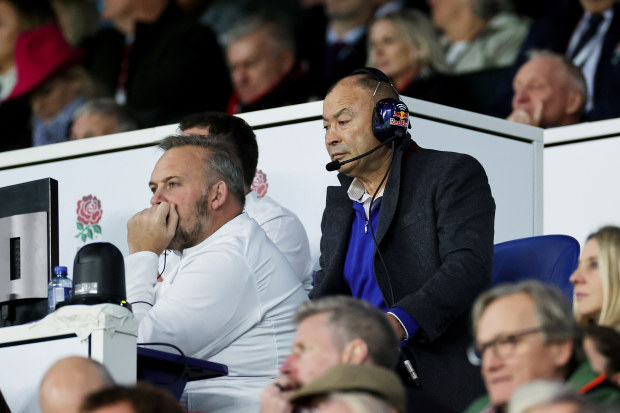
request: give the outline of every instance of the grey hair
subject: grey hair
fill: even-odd
[[[570,305],[562,293],[555,286],[531,279],[514,284],[502,284],[484,292],[475,301],[472,312],[473,337],[476,337],[480,319],[488,307],[497,299],[520,293],[525,294],[531,298],[535,306],[535,313],[541,328],[544,339],[546,343],[565,340],[571,340],[573,349],[571,358],[563,370],[566,375],[575,369],[584,357],[581,345],[581,333],[572,312]]]
[[[158,146],[165,151],[178,147],[191,146],[195,146],[205,149],[208,153],[204,160],[204,165],[207,188],[214,184],[217,181],[221,180],[225,182],[230,192],[239,203],[242,209],[245,204],[245,195],[243,174],[240,161],[236,154],[234,147],[228,142],[226,136],[212,135],[171,135],[162,140]]]
[[[392,369],[396,366],[398,358],[398,339],[385,314],[367,302],[345,296],[332,296],[305,302],[299,306],[294,320],[299,323],[308,318],[315,315],[327,313],[328,317],[327,323],[333,333],[331,339],[334,344],[341,350],[350,342],[355,339],[361,339],[366,343],[370,359],[377,365]]]
[[[440,72],[445,72],[448,70],[445,62],[445,57],[438,39],[437,34],[431,21],[425,14],[417,10],[411,9],[406,9],[388,13],[372,22],[371,26],[380,21],[388,21],[397,27],[403,36],[411,46],[420,50],[422,67],[429,67]],[[368,66],[374,66],[374,62],[371,62],[371,57],[369,52],[368,61]]]
[[[579,337],[579,331],[578,326],[572,314],[571,306],[561,292],[554,286],[534,280],[528,280],[513,284],[502,284],[483,293],[477,298],[473,306],[472,317],[474,333],[478,331],[480,318],[489,306],[497,299],[520,293],[526,294],[534,301],[537,318],[543,331],[546,342],[562,339]]]
[[[369,94],[368,105],[373,108],[375,104],[374,102],[387,98],[391,98],[400,100],[399,94],[395,90],[391,82],[382,81],[375,79],[370,73],[358,73],[354,75],[348,75],[332,84],[328,89],[326,93],[326,96],[330,94],[337,86],[344,82],[353,81],[357,85],[368,91]]]
[[[546,50],[531,50],[527,52],[528,61],[530,61],[541,58],[551,59],[557,61],[564,69],[567,75],[569,87],[570,86],[582,96],[582,104],[578,112],[580,115],[584,112],[588,99],[588,92],[586,80],[580,68],[575,65],[572,61],[563,55]]]
[[[526,413],[528,410],[541,405],[545,405],[549,403],[557,397],[569,394],[576,394],[572,386],[564,382],[557,380],[534,380],[518,387],[511,396],[508,406],[507,413]]]
[[[276,56],[284,50],[291,50],[295,55],[296,51],[296,45],[294,39],[294,33],[290,23],[281,18],[269,15],[263,12],[259,12],[242,19],[234,25],[222,35],[222,42],[225,48],[247,36],[257,32],[260,30],[265,30],[269,36],[274,42],[276,49],[274,52]]]
[[[472,0],[472,7],[474,14],[475,14],[484,20],[489,20],[498,14],[505,12],[510,12],[514,11],[514,6],[512,0]]]
[[[533,409],[539,407],[549,407],[556,404],[566,403],[574,405],[576,409],[575,413],[617,413],[620,411],[610,405],[595,403],[582,394],[578,394],[576,390],[567,383],[541,380],[536,380],[525,384],[516,389],[511,396],[508,407],[508,413],[527,413]]]
[[[139,128],[137,117],[130,109],[117,103],[112,98],[99,98],[90,100],[85,103],[76,110],[73,118],[74,120],[86,114],[91,114],[110,117],[115,119],[117,127],[116,133],[132,131]]]
[[[376,396],[367,393],[359,392],[335,392],[330,394],[326,400],[326,403],[333,402],[340,402],[344,404],[354,413],[392,413],[392,407],[384,400]]]

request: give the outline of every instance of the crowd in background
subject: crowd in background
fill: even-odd
[[[338,79],[363,66],[377,67],[388,75],[402,95],[543,127],[549,127],[616,117],[620,112],[616,90],[618,54],[616,44],[620,39],[614,0],[517,1],[513,0],[334,0],[312,1],[253,0],[33,0],[28,2],[0,0],[0,151],[8,150],[179,122],[185,115],[206,110],[226,111],[231,114],[323,99],[327,88]],[[106,99],[104,107],[94,103],[98,118],[78,121],[80,106],[93,99]]]

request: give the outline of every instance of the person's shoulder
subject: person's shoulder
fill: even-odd
[[[503,12],[498,14],[489,20],[487,24],[486,31],[493,34],[504,33],[506,36],[517,33],[527,32],[531,23],[531,18],[525,17],[512,13]]]
[[[260,197],[253,191],[246,197],[246,203],[245,210],[249,217],[255,220],[260,224],[264,221],[269,221],[269,220],[287,216],[293,214],[272,198],[267,195]]]
[[[478,165],[479,161],[471,155],[463,153],[423,148],[420,148],[415,155],[411,159],[413,163],[425,160],[433,165],[446,167],[452,165],[464,165],[462,164]]]
[[[463,413],[478,413],[482,412],[489,406],[490,402],[489,396],[486,394],[484,395],[479,397],[472,402]]]
[[[589,399],[597,403],[607,404],[620,407],[620,389],[600,375],[594,371],[588,361],[583,361],[569,377],[568,381],[574,388],[582,393]]]

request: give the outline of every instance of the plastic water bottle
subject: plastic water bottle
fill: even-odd
[[[56,266],[54,270],[55,277],[49,282],[48,289],[48,313],[51,313],[55,311],[57,305],[69,299],[71,295],[72,285],[72,281],[68,277],[67,267],[63,266]]]

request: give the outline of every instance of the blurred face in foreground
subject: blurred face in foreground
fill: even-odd
[[[330,327],[327,322],[328,318],[328,313],[321,313],[309,317],[303,320],[299,325],[293,345],[292,351],[283,364],[280,370],[292,383],[293,387],[305,385],[309,383],[335,365],[341,364],[342,360],[342,353],[332,341],[331,336],[333,334]]]
[[[491,402],[495,406],[504,406],[516,388],[535,379],[562,379],[563,367],[569,362],[572,352],[572,340],[546,342],[536,312],[534,301],[526,293],[517,293],[496,299],[486,308],[479,321],[476,336],[476,346],[482,358],[482,374]]]

